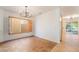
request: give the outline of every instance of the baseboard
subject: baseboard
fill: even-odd
[[[4,43],[15,40],[22,39],[30,37],[34,37],[34,35],[30,35],[32,36],[23,37],[14,39],[8,40],[1,42],[0,43],[0,44]]]
[[[34,36],[47,40],[49,39],[36,35]],[[51,40],[48,41],[50,41],[58,43],[61,43],[56,41]]]

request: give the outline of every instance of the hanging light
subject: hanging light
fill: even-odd
[[[28,10],[28,6],[25,6],[25,17],[29,17],[28,18],[32,16]]]
[[[29,18],[33,16],[32,15],[28,10],[28,6],[25,6],[23,12],[19,14],[21,15],[21,16]]]

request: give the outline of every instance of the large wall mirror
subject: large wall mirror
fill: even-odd
[[[14,17],[9,17],[9,34],[17,34],[21,33],[32,32],[32,20],[22,18]]]

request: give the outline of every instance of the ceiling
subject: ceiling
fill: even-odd
[[[32,15],[33,16],[34,16],[47,12],[52,10],[58,7],[50,6],[28,6],[28,10]],[[24,9],[24,6],[0,6],[0,8],[2,8],[9,11],[18,13],[22,13]]]
[[[61,7],[61,15],[63,16],[67,16],[77,14],[79,14],[79,6],[63,6],[65,7]]]
[[[59,7],[53,6],[28,6],[28,10],[32,15],[33,16],[34,16],[47,12],[55,9]],[[61,14],[62,16],[66,16],[75,14],[79,14],[79,6],[64,6],[60,7],[61,9],[60,8]],[[18,13],[19,14],[23,12],[25,7],[23,6],[0,6],[0,8],[13,12]]]

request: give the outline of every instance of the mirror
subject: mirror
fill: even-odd
[[[32,21],[28,19],[19,18],[15,17],[9,17],[9,34],[17,34],[21,33],[32,32]]]

